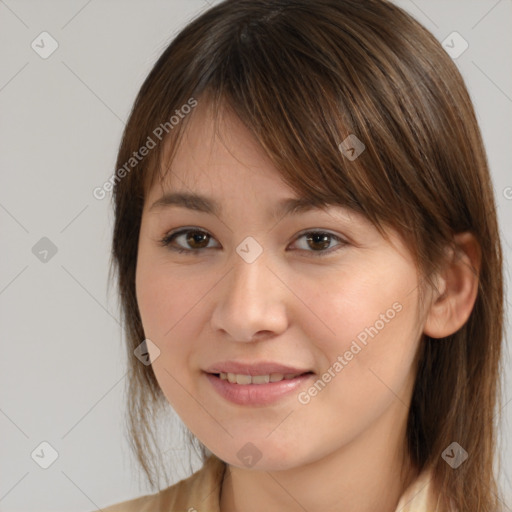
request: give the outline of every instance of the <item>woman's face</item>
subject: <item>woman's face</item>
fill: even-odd
[[[234,117],[224,116],[220,137],[213,137],[213,121],[201,104],[196,109],[164,183],[157,183],[146,198],[141,227],[136,277],[137,298],[155,376],[169,402],[196,437],[220,458],[235,466],[248,467],[257,462],[259,469],[287,469],[320,459],[371,433],[386,442],[392,432],[400,431],[403,438],[415,372],[413,364],[422,330],[422,311],[418,309],[418,276],[410,253],[393,231],[389,244],[366,219],[342,207],[306,208],[286,214],[279,209],[284,201],[298,197],[285,183],[245,127]],[[219,208],[212,214],[200,201],[157,201],[169,193],[201,195]],[[159,242],[167,236],[179,232],[166,247]],[[283,379],[284,374],[306,374]]]

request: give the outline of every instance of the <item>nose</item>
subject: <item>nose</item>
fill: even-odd
[[[234,251],[232,269],[225,278],[220,281],[215,301],[215,306],[211,318],[212,328],[216,331],[222,331],[230,340],[238,342],[250,342],[278,335],[287,330],[288,324],[287,302],[290,298],[291,293],[278,277],[279,273],[272,269],[264,251],[255,261],[248,263]]]

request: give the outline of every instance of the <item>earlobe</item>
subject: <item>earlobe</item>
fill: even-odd
[[[474,235],[469,232],[465,232],[455,235],[454,240],[458,250],[451,250],[443,271],[438,277],[438,285],[437,290],[433,290],[432,300],[424,326],[424,333],[432,338],[440,338],[448,336],[459,330],[466,322],[470,315],[475,303],[478,292],[479,274],[481,262],[481,249]]]

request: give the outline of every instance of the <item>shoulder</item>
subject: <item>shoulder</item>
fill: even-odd
[[[433,471],[429,468],[421,472],[418,476],[409,486],[402,495],[396,508],[396,512],[437,512],[438,508],[438,500],[433,483]]]
[[[214,455],[209,455],[202,468],[189,477],[157,493],[140,497],[101,508],[102,512],[171,512],[175,510],[186,512],[195,512],[199,510],[207,512],[220,512],[219,502],[222,480],[227,465]]]

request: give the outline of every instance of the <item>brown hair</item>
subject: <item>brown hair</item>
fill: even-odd
[[[434,340],[423,334],[417,358],[417,376],[408,418],[407,443],[411,460],[419,470],[431,466],[444,511],[451,503],[459,512],[498,511],[499,501],[493,463],[496,445],[495,412],[501,410],[500,366],[503,331],[503,296],[502,253],[487,159],[473,106],[459,71],[435,37],[403,10],[384,0],[226,0],[205,12],[183,29],[161,55],[141,87],[123,135],[115,168],[121,169],[140,148],[155,140],[165,126],[165,136],[128,173],[118,174],[114,189],[115,219],[112,256],[117,276],[129,360],[128,419],[132,446],[150,484],[156,488],[158,449],[151,448],[157,410],[168,405],[152,370],[133,357],[133,351],[145,338],[135,295],[135,277],[141,216],[146,193],[164,167],[163,154],[171,147],[169,163],[193,112],[170,124],[171,117],[192,100],[212,105],[218,118],[221,106],[229,107],[251,131],[279,171],[281,177],[300,195],[324,204],[342,204],[364,214],[385,237],[384,226],[390,226],[399,232],[412,252],[425,283],[434,284],[430,278],[441,267],[445,246],[452,244],[454,234],[470,230],[482,248],[478,295],[467,323],[453,335]],[[470,459],[454,470],[440,456],[454,440],[468,452]],[[367,146],[359,157],[352,161],[340,151],[339,144],[352,133]],[[206,452],[199,443],[202,461]]]

